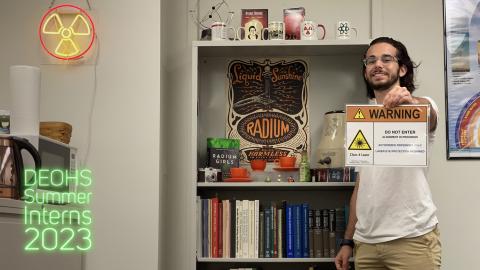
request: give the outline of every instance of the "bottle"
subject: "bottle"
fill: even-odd
[[[311,181],[310,174],[310,168],[307,151],[303,151],[301,155],[301,160],[299,168],[299,181],[302,182],[309,182]]]

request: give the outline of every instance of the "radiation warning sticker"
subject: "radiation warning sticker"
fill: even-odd
[[[371,150],[371,148],[361,130],[360,129],[357,133],[357,134],[348,148],[350,150]]]
[[[345,134],[346,146],[346,166],[368,166],[375,165],[379,166],[416,167],[427,166],[428,144],[428,129],[429,105],[404,105],[391,109],[387,109],[380,105],[346,105],[346,130]]]

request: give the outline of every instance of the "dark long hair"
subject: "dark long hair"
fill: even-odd
[[[392,38],[388,37],[378,37],[371,42],[366,52],[365,50],[364,59],[366,56],[366,54],[369,48],[375,44],[380,43],[387,43],[391,45],[396,48],[397,52],[396,57],[398,61],[399,66],[405,66],[407,71],[403,77],[400,77],[400,86],[405,87],[412,93],[416,88],[414,81],[414,75],[415,69],[420,65],[417,65],[413,62],[408,54],[406,47],[400,42]],[[373,90],[370,86],[368,82],[364,77],[365,82],[367,90],[367,96],[370,98],[376,98]],[[367,67],[363,66],[363,74],[365,74],[365,68]]]

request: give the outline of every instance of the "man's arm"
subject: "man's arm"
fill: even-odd
[[[428,99],[424,98],[417,97],[413,97],[414,100],[416,104],[425,104],[430,106],[430,110],[429,127],[429,131],[433,131],[436,129],[437,125],[437,112],[434,110],[432,105]]]

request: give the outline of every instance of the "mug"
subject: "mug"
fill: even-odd
[[[356,28],[351,26],[351,24],[347,21],[338,21],[336,25],[336,38],[339,39],[350,39],[352,36],[352,29],[355,34],[354,38],[356,38],[358,34],[357,30]]]
[[[267,29],[266,28],[264,29],[262,24],[258,21],[257,20],[253,20],[246,23],[244,27],[239,27],[237,31],[237,35],[239,40],[250,40],[248,41],[263,40],[264,38],[264,34]],[[242,37],[241,33],[243,28],[244,35],[242,39]]]
[[[268,33],[268,39],[273,40],[284,40],[285,38],[285,26],[284,22],[280,21],[273,21],[268,24],[268,29],[267,27]]]
[[[234,167],[230,168],[230,174],[231,178],[248,178],[249,176],[247,169],[243,167]]]
[[[213,22],[211,26],[211,40],[215,41],[226,40],[228,39],[227,32],[228,30],[232,30],[234,34],[233,40],[235,37],[236,33],[234,28],[232,27],[227,27],[226,23],[222,22]]]
[[[277,167],[287,168],[291,168],[295,167],[296,161],[296,157],[294,156],[282,156],[284,157],[279,157],[279,159],[275,160],[274,163],[275,163]]]
[[[315,22],[311,21],[303,21],[301,25],[301,40],[322,40],[325,38],[326,32],[324,25],[320,24],[316,24]],[[318,33],[321,28],[323,33],[321,36],[317,35],[317,31]]]
[[[264,171],[266,167],[267,161],[262,159],[255,159],[250,161],[250,165],[253,171]]]

